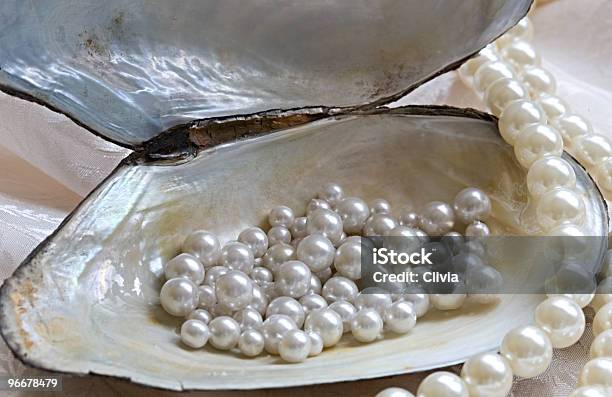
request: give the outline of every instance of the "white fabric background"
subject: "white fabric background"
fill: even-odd
[[[0,280],[7,278],[32,249],[58,226],[61,221],[130,151],[106,142],[79,127],[63,116],[56,114],[41,106],[0,94]],[[570,103],[575,112],[587,117],[598,132],[612,137],[612,120],[609,109],[612,100],[612,0],[559,0],[540,6],[533,16],[536,32],[535,43],[544,60],[544,66],[554,73],[559,83],[559,95]],[[578,370],[585,361],[592,336],[589,329],[579,344],[569,349],[556,351],[554,363],[546,374],[537,379],[515,381],[513,396],[566,396],[575,385]],[[455,73],[451,72],[436,79],[403,99],[398,103],[445,104],[482,108],[480,100],[458,80]],[[396,385],[414,390],[423,373],[377,380],[292,389],[290,395],[332,396],[348,394],[356,396],[374,396],[381,388]],[[142,395],[165,396],[173,393],[148,389],[121,381],[98,377],[64,378],[64,394],[72,396]],[[0,342],[0,374],[34,375],[37,371],[25,367],[11,355],[6,346]],[[287,390],[252,392],[194,393],[209,396],[287,396]],[[23,392],[10,395],[29,395]]]

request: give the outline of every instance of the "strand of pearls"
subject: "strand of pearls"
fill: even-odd
[[[537,204],[537,220],[543,232],[552,235],[583,235],[580,226],[584,219],[584,204],[579,194],[574,191],[576,178],[570,164],[561,157],[564,146],[592,174],[606,196],[612,191],[612,145],[606,137],[594,133],[587,120],[571,112],[569,106],[555,94],[556,83],[552,74],[540,66],[541,58],[530,42],[533,35],[533,26],[528,18],[524,18],[515,27],[458,69],[460,78],[479,93],[493,114],[499,117],[499,129],[504,140],[514,147],[516,158],[522,166],[528,169],[527,186],[531,197]],[[464,363],[460,376],[444,371],[434,373],[425,378],[418,388],[417,397],[464,397],[507,396],[512,386],[513,375],[529,378],[542,374],[552,362],[552,348],[566,348],[577,342],[585,330],[585,319],[582,308],[589,304],[597,311],[592,325],[595,338],[590,351],[591,359],[580,372],[578,388],[569,397],[612,397],[612,249],[604,262],[601,281],[595,294],[550,296],[536,308],[534,324],[516,328],[507,333],[502,342],[499,354],[487,353],[472,357]],[[376,397],[414,397],[407,389],[389,388],[378,393]]]

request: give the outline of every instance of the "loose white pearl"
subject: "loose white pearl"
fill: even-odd
[[[234,311],[241,310],[251,303],[253,296],[253,287],[251,279],[244,273],[236,270],[233,270],[222,276],[216,281],[215,291],[218,303]]]
[[[390,203],[386,200],[379,198],[372,200],[369,205],[370,210],[372,214],[388,214],[391,212],[391,208]]]
[[[574,301],[581,308],[583,308],[589,305],[593,299],[593,298],[595,294],[594,293],[586,294],[572,294],[568,293],[564,294],[550,294],[550,293],[546,295],[549,297],[560,296],[568,298]]]
[[[571,147],[571,142],[578,137],[592,133],[592,128],[590,123],[585,119],[580,116],[573,114],[564,114],[550,121],[550,122],[561,134],[566,145],[566,146]]]
[[[356,312],[351,319],[351,333],[355,339],[361,342],[371,342],[377,339],[381,334],[383,330],[383,321],[380,315],[375,309],[365,308]]]
[[[209,286],[214,287],[219,277],[229,272],[229,269],[223,266],[213,266],[207,270],[205,275],[204,284]]]
[[[608,357],[612,358],[612,329],[609,329],[597,335],[591,345],[590,350],[590,358]]]
[[[271,228],[268,232],[267,236],[270,246],[272,246],[280,243],[289,244],[291,243],[292,237],[291,232],[286,227],[280,226],[276,226]]]
[[[378,393],[377,393],[375,397],[414,397],[414,395],[407,390],[406,390],[402,388],[395,387],[391,387],[383,390]]]
[[[516,78],[516,75],[512,67],[508,63],[501,61],[487,62],[479,67],[474,75],[474,86],[481,92],[483,92],[496,81],[503,78]]]
[[[593,334],[596,336],[607,330],[612,329],[612,303],[607,303],[602,307],[598,310],[594,318],[592,326],[593,328]]]
[[[167,313],[174,316],[178,316],[182,317],[186,316],[196,308],[198,304],[199,298],[198,287],[189,279],[180,277],[167,280],[162,287],[160,294],[160,301],[162,306]]]
[[[302,306],[306,315],[308,315],[311,311],[321,309],[328,307],[328,303],[321,295],[315,294],[309,294],[305,295],[299,299],[299,302]]]
[[[486,237],[490,235],[490,231],[488,226],[484,223],[479,221],[475,221],[467,226],[465,232],[465,237],[477,238]]]
[[[607,192],[612,192],[612,158],[609,158],[596,165],[592,171],[593,176],[597,182],[599,187]]]
[[[309,294],[319,294],[320,296],[322,289],[322,284],[321,280],[317,276],[313,274],[310,279],[310,287],[308,293]]]
[[[575,138],[572,142],[571,148],[574,155],[581,164],[588,168],[592,168],[597,164],[609,159],[612,155],[612,145],[606,136],[596,134],[587,134]]]
[[[342,237],[343,229],[342,219],[337,213],[331,210],[319,209],[310,213],[307,217],[307,233],[311,235],[318,234],[325,236],[334,244],[338,243]]]
[[[540,159],[534,162],[529,169],[526,179],[527,186],[530,193],[533,197],[538,197],[547,192],[557,187],[563,187],[571,189],[575,187],[576,181],[576,177],[574,169],[567,161],[560,157],[554,156],[549,156]]]
[[[258,258],[263,256],[268,248],[268,238],[265,232],[261,228],[255,227],[250,227],[241,232],[238,237],[238,241],[247,245],[251,250],[254,256],[254,257]]]
[[[412,303],[415,309],[416,314],[417,318],[421,317],[427,313],[429,309],[430,305],[430,300],[428,294],[420,293],[413,293],[411,294],[403,294],[400,299],[405,300]]]
[[[307,217],[299,217],[297,218],[296,218],[290,230],[291,235],[294,239],[301,238],[305,237],[307,234]],[[270,246],[272,245],[274,244],[270,244]]]
[[[272,282],[273,280],[273,274],[270,270],[265,267],[255,267],[252,271],[250,275],[251,279],[257,284],[261,284],[265,282]]]
[[[370,209],[364,200],[356,197],[348,197],[339,201],[336,210],[342,220],[344,232],[348,234],[358,234],[362,229],[366,221],[370,215]]]
[[[271,354],[277,355],[278,353],[279,344],[282,338],[287,332],[298,328],[295,323],[289,316],[278,314],[270,317],[265,320],[260,330],[264,336],[265,344],[265,350]]]
[[[175,257],[166,263],[164,269],[164,273],[167,280],[179,277],[184,277],[189,279],[198,285],[203,282],[205,274],[204,268],[200,261],[194,256],[190,254],[183,253]]]
[[[596,312],[602,307],[608,303],[612,302],[612,277],[607,277],[600,281],[597,288],[593,299],[590,303],[590,305]]]
[[[237,270],[249,274],[254,266],[254,255],[252,250],[246,244],[239,242],[228,242],[222,249],[219,264],[231,270]]]
[[[379,288],[374,287],[370,287],[365,289],[358,293],[354,300],[354,304],[357,310],[365,309],[367,308],[376,310],[382,317],[387,307],[391,306],[392,300],[390,294],[383,290]]]
[[[498,126],[503,139],[510,145],[514,145],[520,130],[529,125],[538,124],[538,123],[542,124],[546,122],[546,116],[543,110],[534,102],[526,100],[519,100],[511,103],[503,110],[500,116]]]
[[[253,298],[251,302],[248,307],[250,307],[258,311],[262,316],[264,315],[268,305],[268,299],[265,294],[262,288],[257,285],[253,285]]]
[[[293,225],[295,218],[294,213],[292,209],[286,206],[281,206],[274,207],[269,213],[268,218],[268,222],[271,227],[278,226],[283,226],[289,228]]]
[[[395,218],[394,218],[388,214],[373,214],[367,219],[363,229],[363,235],[368,236],[383,236],[392,230],[397,226],[397,222]]]
[[[318,272],[314,273],[319,280],[323,283],[327,282],[331,277],[332,276],[332,272],[331,267],[328,267]]]
[[[501,51],[501,56],[511,63],[515,68],[519,69],[528,66],[539,65],[541,62],[541,57],[530,43],[522,40],[516,40],[506,46]]]
[[[279,294],[295,298],[299,298],[305,295],[310,288],[311,271],[303,262],[295,260],[288,261],[279,266],[275,276],[275,283]]]
[[[417,318],[415,309],[412,303],[404,301],[397,301],[386,308],[384,312],[384,322],[386,327],[393,332],[403,334],[409,332],[416,324]]]
[[[322,337],[317,333],[315,332],[307,332],[307,334],[310,338],[311,342],[311,348],[309,354],[309,356],[317,356],[323,351],[324,345]]]
[[[342,300],[352,303],[359,292],[357,285],[351,280],[345,277],[339,276],[334,276],[325,283],[322,289],[322,296],[330,303]]]
[[[214,287],[209,285],[203,285],[198,287],[198,292],[199,298],[198,307],[206,310],[211,311],[217,302],[215,291]]]
[[[445,311],[450,310],[454,310],[458,309],[462,307],[467,297],[466,293],[455,293],[451,294],[431,294],[429,298],[432,306],[439,310]]]
[[[282,338],[279,345],[279,354],[283,360],[292,363],[296,363],[304,361],[309,355],[311,347],[311,339],[304,331],[298,330],[290,330]]]
[[[317,234],[306,236],[299,244],[297,250],[297,258],[308,266],[312,272],[319,272],[330,267],[333,262],[335,252],[335,248],[330,240],[325,236]]]
[[[537,160],[549,155],[560,156],[563,150],[563,141],[561,136],[558,131],[545,124],[533,124],[525,127],[520,131],[517,137],[514,148],[516,158],[523,167],[528,168]]]
[[[217,238],[213,233],[204,230],[200,230],[192,233],[186,238],[182,246],[183,252],[191,254],[198,258],[204,267],[208,268],[216,265],[220,256],[221,248],[220,244]]]
[[[339,314],[342,319],[343,325],[343,332],[346,333],[351,330],[351,321],[353,317],[357,310],[352,304],[346,301],[340,300],[336,301],[329,305],[329,308]]]
[[[501,353],[510,363],[514,374],[518,376],[529,378],[537,376],[543,373],[548,367],[552,359],[552,345],[546,333],[538,327],[532,326],[525,326],[512,329],[504,338],[500,349]]]
[[[311,199],[306,208],[306,213],[307,215],[314,211],[319,209],[323,209],[332,210],[332,205],[331,207],[330,203],[325,200],[321,199]]]
[[[284,296],[280,296],[271,301],[268,306],[266,312],[266,318],[269,318],[275,315],[284,315],[289,317],[300,329],[304,323],[305,313],[301,304],[293,298]]]
[[[419,215],[415,212],[410,209],[403,209],[398,216],[398,224],[402,226],[414,228],[414,227],[418,227],[419,223]]]
[[[569,397],[609,397],[609,395],[602,386],[585,386],[577,389],[572,392]]]
[[[334,267],[339,275],[346,277],[353,280],[361,279],[361,244],[354,241],[350,241],[343,244],[338,248],[335,254]]]
[[[441,236],[451,231],[454,225],[454,212],[451,206],[441,201],[434,201],[425,205],[422,210],[420,216],[420,228],[426,233],[431,236]]]
[[[248,329],[243,331],[238,341],[238,346],[243,355],[250,357],[254,357],[257,356],[263,352],[265,343],[263,334],[259,331],[254,329]]]
[[[582,369],[580,373],[578,382],[579,386],[595,386],[612,387],[612,358],[605,358],[596,358],[589,361]]]
[[[473,357],[467,360],[462,367],[461,376],[467,385],[469,390],[470,397],[505,397],[510,391],[512,387],[513,375],[510,365],[506,359],[498,354],[490,353],[484,353]]]
[[[443,371],[439,371],[428,375],[420,384],[417,391],[417,397],[469,397],[468,387],[460,377],[452,373]]]
[[[304,324],[304,330],[318,333],[322,338],[324,343],[324,347],[330,347],[338,343],[343,333],[342,319],[336,312],[328,308],[326,308],[310,312]]]
[[[280,243],[282,244],[277,244],[269,248],[263,258],[263,264],[266,268],[275,273],[280,265],[285,262],[296,259],[296,249],[290,245]]]
[[[491,203],[489,197],[480,189],[470,187],[462,190],[455,196],[453,207],[454,209],[454,215],[462,222],[466,224],[487,219],[491,212]]]
[[[550,123],[556,118],[570,112],[569,106],[560,98],[554,95],[546,93],[541,93],[536,97],[534,98],[535,102],[541,107],[546,115]]]
[[[192,348],[200,348],[204,346],[207,342],[210,336],[210,332],[208,326],[204,322],[194,319],[189,319],[182,324],[180,332],[181,340],[183,343]]]
[[[570,346],[577,342],[581,337],[585,328],[585,317],[583,311],[575,302],[568,298],[556,296],[548,298],[537,306],[535,313],[535,323],[548,334],[550,340],[553,348],[565,348]]]
[[[212,346],[220,350],[230,350],[237,344],[241,333],[239,324],[233,318],[226,316],[221,316],[213,319],[208,326],[211,334],[210,337],[210,342]]]
[[[187,319],[193,319],[198,320],[206,324],[207,324],[212,320],[212,316],[209,311],[202,309],[196,309],[191,312],[187,317]]]
[[[491,61],[497,61],[501,59],[494,45],[489,45],[480,51],[476,57],[470,59],[463,64],[458,70],[459,76],[464,83],[469,86],[473,83],[473,79],[474,75],[479,67],[485,63]]]
[[[545,92],[553,95],[556,90],[556,82],[553,75],[549,72],[537,66],[526,66],[519,74],[519,78],[520,78],[532,97],[536,97],[540,92]]]
[[[249,329],[257,329],[261,326],[263,322],[262,315],[256,309],[247,307],[235,313],[233,317],[239,324],[242,331]]]
[[[333,183],[328,183],[321,188],[317,195],[318,198],[325,200],[333,206],[340,200],[344,197],[344,192],[341,186],[337,184]]]
[[[513,78],[504,78],[496,81],[488,87],[484,94],[484,101],[494,115],[499,116],[502,112],[511,102],[528,98],[528,93],[527,91],[520,82]]]
[[[541,196],[536,208],[536,217],[539,224],[544,230],[550,230],[564,223],[581,224],[586,216],[584,202],[581,196],[573,190],[560,187],[545,193]]]

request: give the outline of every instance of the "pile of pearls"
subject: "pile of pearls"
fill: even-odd
[[[355,340],[367,344],[383,337],[384,332],[407,334],[432,306],[439,310],[453,310],[461,307],[470,293],[466,289],[450,294],[427,294],[423,288],[391,293],[381,288],[360,288],[362,236],[395,236],[411,238],[420,245],[437,244],[445,250],[456,267],[486,269],[483,261],[461,250],[490,233],[485,221],[491,211],[491,201],[485,193],[475,188],[467,188],[458,193],[452,204],[436,201],[426,204],[418,214],[407,207],[392,215],[390,203],[382,198],[367,203],[359,197],[346,197],[340,185],[331,183],[324,186],[316,197],[307,204],[305,216],[298,216],[287,205],[271,208],[267,220],[270,226],[267,232],[258,227],[250,227],[242,231],[236,240],[221,244],[215,234],[201,229],[192,233],[184,240],[181,253],[166,263],[164,269],[165,280],[160,293],[161,305],[169,315],[185,318],[180,330],[181,341],[188,347],[198,349],[208,344],[219,350],[239,349],[244,356],[253,357],[265,352],[279,356],[287,362],[300,362],[338,343],[344,333],[350,333]],[[454,229],[465,226],[465,237]],[[441,237],[440,242],[431,241],[432,236]]]

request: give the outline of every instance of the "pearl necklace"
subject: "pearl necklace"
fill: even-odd
[[[584,207],[581,199],[574,190],[576,178],[570,164],[560,157],[564,147],[591,173],[606,196],[612,191],[612,145],[606,137],[594,133],[587,120],[570,112],[569,106],[555,95],[556,83],[551,73],[540,67],[540,56],[530,43],[533,35],[533,27],[527,16],[508,32],[460,67],[458,73],[463,82],[478,92],[492,113],[499,117],[499,129],[504,141],[513,146],[517,161],[528,170],[527,185],[531,198],[538,200],[536,216],[542,231],[554,235],[582,235],[580,228],[572,223],[578,224],[584,215]],[[590,304],[597,311],[593,323],[594,340],[590,350],[591,359],[582,369],[579,376],[579,387],[569,397],[612,397],[612,256],[609,251],[596,294],[550,296],[535,309],[535,324],[516,328],[507,333],[502,342],[499,354],[487,353],[472,357],[464,363],[460,376],[444,371],[436,372],[426,377],[418,388],[417,397],[431,397],[506,396],[511,389],[513,375],[529,378],[542,374],[552,361],[552,348],[567,348],[579,340],[584,330],[585,320],[582,308]],[[406,389],[390,388],[379,392],[376,397],[414,397]]]

